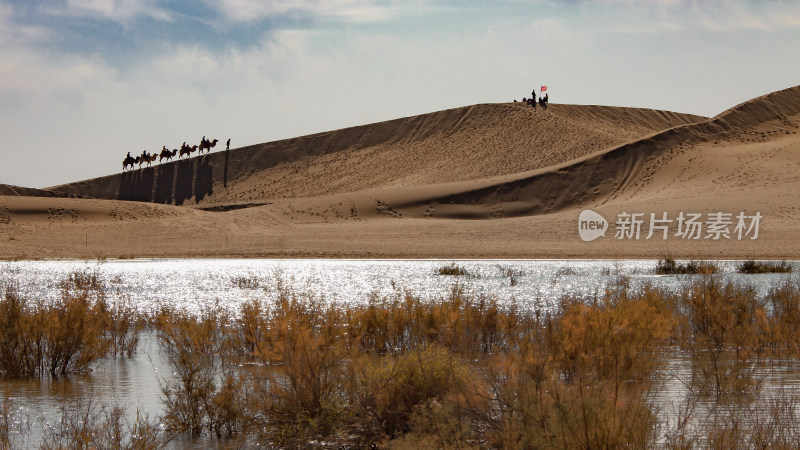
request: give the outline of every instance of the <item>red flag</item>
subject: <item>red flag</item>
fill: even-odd
[[[547,86],[541,86],[540,92],[545,92],[547,90]]]

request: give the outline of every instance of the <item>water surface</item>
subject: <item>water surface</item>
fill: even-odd
[[[0,264],[2,284],[13,286],[26,298],[50,301],[59,298],[61,282],[76,270],[96,273],[110,288],[110,301],[126,300],[141,311],[148,312],[165,304],[193,313],[219,305],[235,314],[241,302],[252,299],[273,300],[281,290],[338,303],[363,303],[374,297],[390,297],[410,294],[431,300],[446,297],[455,284],[474,294],[494,297],[503,305],[514,305],[527,309],[552,309],[564,295],[588,298],[598,296],[621,276],[629,277],[633,289],[647,284],[677,290],[693,277],[654,275],[656,260],[275,260],[239,259],[141,259],[99,261],[15,261]],[[90,373],[53,380],[0,380],[5,397],[11,399],[19,417],[31,425],[34,444],[42,429],[58,419],[60,405],[92,398],[124,406],[130,414],[141,413],[156,417],[162,413],[160,384],[171,376],[171,370],[160,350],[154,332],[146,332],[142,336],[138,353],[131,359],[105,359],[96,364]],[[717,262],[722,279],[753,286],[761,296],[778,281],[788,279],[790,274],[741,275],[736,273],[737,260]],[[666,383],[658,396],[665,405],[682,395],[680,383]],[[440,275],[437,270],[454,263],[468,274],[459,276]],[[212,442],[182,440],[171,443],[174,448],[204,447]],[[780,379],[780,383],[796,386],[798,382],[797,370],[788,370]],[[799,262],[792,262],[796,274],[800,268]],[[673,358],[673,364],[681,363],[680,358]]]

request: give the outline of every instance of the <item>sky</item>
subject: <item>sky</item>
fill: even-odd
[[[688,0],[519,0],[513,1],[323,0],[0,0],[0,183],[42,188],[119,172],[125,153],[157,152],[164,146],[177,149],[185,140],[196,145],[202,136],[231,142],[232,148],[480,103],[499,103],[530,96],[531,89],[547,85],[551,103],[592,104],[649,108],[711,116],[757,96],[800,84],[800,1]]]

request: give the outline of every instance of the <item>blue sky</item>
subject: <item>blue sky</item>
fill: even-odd
[[[748,99],[800,83],[800,1],[629,0],[563,1],[533,0],[501,1],[225,0],[0,0],[0,137],[3,143],[0,183],[44,187],[118,172],[125,154],[177,147],[184,141],[196,142],[204,135],[241,146],[478,103],[512,101],[529,95],[532,88],[547,84],[552,102],[645,107],[711,116]]]

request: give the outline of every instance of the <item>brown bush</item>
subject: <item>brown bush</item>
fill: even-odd
[[[4,297],[0,301],[0,371],[11,377],[57,376],[86,371],[91,363],[113,351],[113,355],[123,351],[130,355],[135,349],[142,321],[131,307],[119,306],[110,309],[107,299],[107,288],[96,273],[75,272],[62,282],[60,298],[50,303],[29,301],[20,297],[13,287],[7,287]]]
[[[464,399],[460,397],[474,375],[469,367],[456,356],[444,348],[435,345],[425,348],[419,348],[404,354],[387,356],[365,355],[352,363],[350,369],[352,382],[349,386],[349,395],[362,430],[368,436],[388,436],[393,438],[410,431],[412,427],[411,420],[416,408],[430,406],[433,401],[448,405],[455,418],[464,411],[457,411],[459,406],[466,406]]]
[[[168,428],[174,431],[197,434],[208,431],[220,436],[240,431],[243,427],[244,413],[245,386],[242,376],[234,373],[226,354],[226,341],[228,318],[222,311],[215,309],[206,311],[199,317],[165,308],[155,317],[160,341],[175,372],[172,377],[162,381],[162,390],[166,410],[164,418]]]
[[[687,383],[687,405],[695,405],[699,398],[721,408],[754,408],[747,398],[728,394],[754,393],[758,383],[754,367],[766,349],[789,349],[795,338],[791,327],[797,313],[797,288],[791,284],[770,293],[771,309],[757,300],[753,291],[706,275],[675,294],[648,287],[632,291],[627,280],[621,278],[594,301],[564,298],[552,314],[500,307],[493,299],[473,296],[456,287],[446,298],[429,302],[411,295],[372,299],[365,305],[332,305],[283,293],[275,303],[247,302],[235,320],[211,312],[194,319],[169,313],[161,327],[167,349],[187,348],[182,357],[173,360],[178,376],[193,375],[165,392],[169,411],[196,411],[178,420],[188,431],[249,436],[263,444],[296,447],[322,442],[334,446],[448,448],[647,447],[663,441],[677,446],[735,442],[770,443],[794,442],[791,434],[782,433],[790,422],[764,419],[754,423],[735,419],[725,422],[719,414],[703,418],[687,406],[678,423],[669,428],[659,427],[656,412],[650,400],[660,378],[668,376],[663,363],[675,347],[688,351],[692,377]]]
[[[681,296],[684,313],[681,344],[682,348],[691,354],[696,380],[690,384],[709,394],[718,397],[730,395],[736,396],[748,393],[758,385],[753,376],[757,361],[763,356],[765,336],[768,332],[768,321],[766,311],[758,300],[753,287],[740,287],[731,282],[722,284],[716,276],[705,276],[690,285]]]

